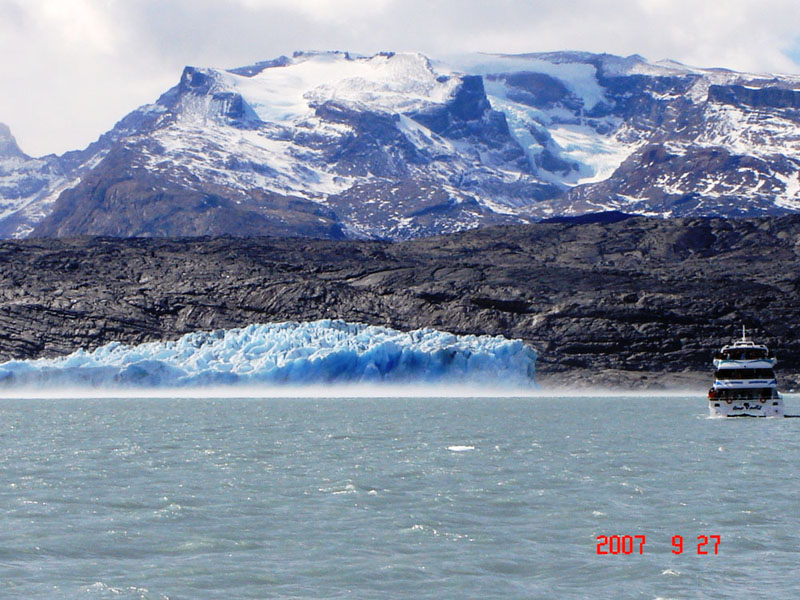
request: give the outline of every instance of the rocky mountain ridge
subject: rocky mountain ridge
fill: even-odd
[[[415,53],[382,53],[368,58],[342,53],[301,53],[232,70],[186,67],[178,84],[153,103],[131,113],[87,149],[57,157],[29,158],[0,133],[0,237],[97,235],[127,236],[270,235],[403,240],[484,226],[532,222],[549,217],[613,210],[656,217],[786,215],[800,208],[800,77],[740,73],[719,69],[698,69],[667,61],[652,64],[639,56],[623,57],[574,51],[519,55],[469,55],[441,62]]]
[[[598,223],[588,219],[484,229],[400,243],[268,238],[117,239],[113,238],[37,239],[0,242],[0,359],[61,355],[116,340],[128,343],[172,339],[189,332],[279,321],[334,318],[407,330],[430,327],[459,334],[490,334],[522,339],[537,349],[540,380],[551,385],[599,385],[613,387],[701,387],[709,383],[711,352],[737,335],[742,324],[777,352],[782,389],[797,385],[800,368],[800,336],[795,325],[800,321],[800,215],[753,219],[680,219],[626,218],[618,213]]]

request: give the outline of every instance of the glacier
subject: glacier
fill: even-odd
[[[456,335],[432,329],[403,332],[389,328],[334,320],[320,320],[312,322],[287,322],[251,325],[242,328],[190,333],[174,341],[152,342],[129,346],[114,341],[89,352],[82,349],[64,357],[8,361],[0,365],[0,389],[109,388],[180,388],[214,386],[261,386],[268,387],[337,384],[450,385],[476,385],[482,388],[529,389],[535,387],[535,350],[519,340],[509,340],[501,336]]]

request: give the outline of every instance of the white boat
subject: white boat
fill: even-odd
[[[742,338],[722,347],[714,356],[713,361],[715,380],[708,393],[709,409],[711,417],[784,417],[784,403],[778,390],[774,368],[777,361],[774,355],[765,345],[756,343],[747,337],[743,326]]]

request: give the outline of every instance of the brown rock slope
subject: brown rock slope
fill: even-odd
[[[53,356],[118,340],[130,343],[173,338],[194,330],[235,327],[258,322],[336,318],[406,329],[433,327],[457,333],[500,334],[529,341],[539,352],[539,373],[545,383],[653,387],[708,384],[711,351],[730,339],[742,323],[777,351],[783,387],[791,386],[800,367],[800,300],[800,216],[742,220],[656,220],[637,218],[609,224],[547,223],[480,230],[402,243],[257,238],[133,239],[81,238],[68,240],[34,239],[0,244],[0,359]]]

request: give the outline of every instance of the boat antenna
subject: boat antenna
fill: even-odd
[[[743,323],[742,328],[742,341],[746,341],[746,337],[745,326]]]

